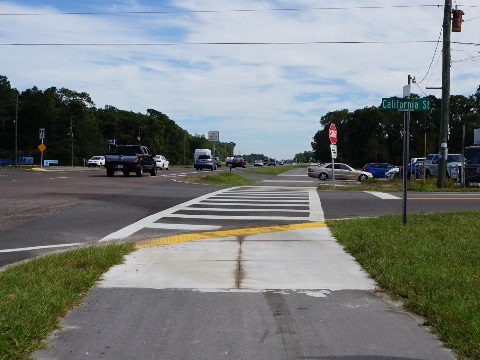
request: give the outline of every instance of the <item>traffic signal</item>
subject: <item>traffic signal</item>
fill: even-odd
[[[452,32],[461,32],[461,28],[463,20],[462,17],[464,14],[465,13],[461,10],[458,10],[456,9],[452,11],[453,16],[452,21]]]

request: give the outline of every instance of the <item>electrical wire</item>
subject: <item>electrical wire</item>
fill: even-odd
[[[406,8],[434,7],[443,8],[443,5],[431,5],[402,5],[380,6],[369,6],[347,7],[321,7],[299,8],[277,8],[255,9],[238,9],[216,10],[176,10],[154,11],[123,11],[101,12],[63,12],[41,13],[0,13],[0,16],[34,16],[57,15],[130,15],[135,14],[142,15],[171,14],[198,13],[211,13],[234,12],[256,12],[277,11],[281,12],[286,11],[299,11],[322,10],[339,10],[372,9]],[[475,5],[470,6],[469,5],[463,7],[480,7]]]
[[[360,44],[401,44],[424,43],[435,43],[438,41],[428,40],[407,40],[405,41],[322,41],[300,42],[194,42],[172,43],[0,43],[0,46],[170,46],[193,45],[304,45],[327,44],[353,44],[351,45]]]
[[[422,80],[419,82],[418,82],[419,84],[423,82],[429,73],[432,65],[435,58],[435,56],[439,47],[440,41],[441,35],[442,37],[443,27],[441,27],[439,37],[437,41],[437,45],[434,52],[433,56],[428,69]]]

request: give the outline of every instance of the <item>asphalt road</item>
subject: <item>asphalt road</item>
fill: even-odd
[[[161,211],[187,200],[209,193],[216,188],[192,184],[185,184],[174,180],[191,172],[191,169],[183,169],[159,171],[158,176],[154,177],[149,175],[139,178],[134,176],[124,177],[119,175],[112,178],[107,178],[103,169],[81,169],[72,170],[67,168],[47,171],[6,170],[0,172],[0,201],[2,205],[0,209],[0,267],[10,263],[26,259],[47,252],[62,250],[72,246],[97,243],[99,239],[119,229],[156,212]]]
[[[256,199],[248,200],[243,207],[225,204],[221,207],[223,214],[213,208],[217,205],[189,204],[170,215],[176,207],[208,195],[227,188],[184,183],[182,177],[208,173],[208,171],[198,172],[191,168],[181,168],[159,171],[158,176],[126,177],[119,174],[112,178],[107,178],[103,169],[63,169],[53,168],[47,171],[9,170],[0,171],[0,256],[0,267],[44,253],[97,242],[107,238],[133,241],[207,229],[255,227],[278,224],[299,223],[312,220],[302,214],[299,204],[290,203],[283,204],[282,214],[278,207],[256,213],[249,204]],[[403,202],[401,193],[390,194],[390,198],[382,198],[380,194],[360,192],[327,191],[317,190],[317,186],[324,183],[306,176],[306,169],[296,169],[280,176],[264,176],[248,173],[240,169],[233,169],[248,176],[263,180],[251,188],[268,188],[272,198],[286,198],[285,191],[297,191],[299,197],[307,191],[317,191],[324,219],[334,219],[392,214],[403,214]],[[476,193],[461,194],[455,193],[416,194],[408,193],[407,213],[424,213],[479,208],[480,194]],[[120,238],[111,235],[154,214],[157,222],[162,218],[163,226],[147,227]],[[311,211],[311,204],[304,207],[302,211]],[[217,194],[216,198],[227,195]],[[242,197],[241,189],[236,189]]]

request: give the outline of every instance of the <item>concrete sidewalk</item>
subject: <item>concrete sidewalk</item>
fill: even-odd
[[[360,267],[356,261],[339,246],[324,222],[261,228],[220,231],[197,234],[188,234],[144,242],[137,245],[143,248],[128,256],[124,264],[116,266],[106,273],[99,287],[124,287],[161,289],[168,288],[247,290],[284,289],[340,290],[374,290],[375,284]]]

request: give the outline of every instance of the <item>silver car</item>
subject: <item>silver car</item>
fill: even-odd
[[[356,170],[350,166],[346,164],[342,163],[334,163],[334,173],[335,179],[342,180],[357,180],[361,182],[373,177],[372,173],[361,170]],[[332,163],[320,164],[322,165],[312,166],[308,166],[308,176],[311,177],[317,178],[324,181],[332,177]]]

